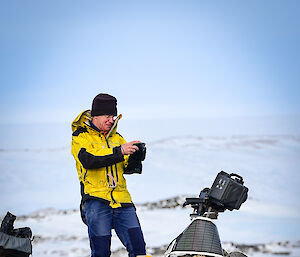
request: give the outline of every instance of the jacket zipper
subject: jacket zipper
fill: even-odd
[[[113,196],[113,192],[115,188],[113,188],[111,192],[111,197],[113,202],[116,203],[117,203]],[[108,148],[110,148],[107,138],[104,136],[106,143]],[[110,166],[111,168],[111,172],[112,174],[111,174],[114,178],[113,173],[113,171],[112,166]],[[106,167],[106,169],[107,173],[108,174],[108,167]],[[109,180],[108,175],[107,174],[107,177],[109,182]]]
[[[88,170],[86,170],[84,174],[83,182],[84,181],[85,181],[87,173]]]
[[[105,140],[108,148],[110,148],[108,141],[105,136]],[[111,172],[111,174],[114,178],[113,170],[112,166],[110,166]],[[109,172],[108,169],[108,167],[106,167],[107,173]]]
[[[106,166],[107,180],[108,184],[110,184],[109,176],[108,175],[109,171],[107,166]],[[104,137],[108,148],[110,148],[110,147],[107,140],[105,136]],[[101,137],[102,137],[100,133],[99,135]]]
[[[115,163],[115,170],[117,181],[118,183],[118,176],[117,169],[117,165]]]
[[[114,175],[113,166],[112,165],[110,166],[111,170],[111,174],[114,178],[115,176]],[[115,171],[117,180],[118,182],[117,168],[115,163]],[[107,139],[105,138],[108,148],[110,148],[109,144]],[[108,169],[107,170],[108,172]]]
[[[110,182],[108,174],[108,167],[106,167],[107,179],[108,184],[110,184]]]

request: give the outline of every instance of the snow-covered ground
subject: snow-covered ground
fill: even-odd
[[[64,210],[47,209],[35,212],[27,216],[20,216],[15,223],[15,227],[26,226],[30,226],[35,236],[33,243],[33,257],[48,257],[72,256],[76,257],[89,256],[90,252],[86,226],[81,222],[78,210]],[[147,244],[147,252],[155,256],[162,256],[168,244],[181,232],[182,232],[189,223],[189,217],[190,209],[178,207],[174,208],[165,208],[169,203],[156,203],[154,207],[137,206],[139,216]],[[267,243],[252,244],[248,242],[238,243],[229,240],[230,235],[225,242],[221,231],[221,237],[223,247],[227,252],[237,251],[241,251],[250,256],[259,256],[268,257],[273,255],[280,256],[299,256],[300,252],[300,241],[281,241],[279,242],[271,241]],[[127,256],[126,252],[114,232],[112,238],[112,250],[115,257]],[[220,216],[220,220],[217,223],[219,227],[224,227],[230,230],[230,224],[225,224]],[[232,234],[239,233],[242,228],[238,230],[231,230]]]
[[[138,212],[144,231],[148,247],[161,247],[168,243],[189,224],[190,209],[148,209],[138,204],[153,202],[181,195],[197,196],[203,187],[210,187],[217,173],[222,170],[237,173],[244,177],[245,184],[249,189],[249,198],[239,211],[228,211],[220,215],[217,223],[221,240],[238,244],[267,244],[275,249],[275,242],[297,242],[300,238],[300,204],[299,200],[300,190],[300,136],[295,134],[265,135],[249,135],[235,136],[225,135],[207,136],[193,133],[188,136],[175,136],[147,141],[147,157],[142,175],[131,175],[127,177],[128,186],[134,201],[138,206]],[[73,158],[70,153],[70,136],[66,137],[66,131],[51,133],[54,128],[28,127],[18,134],[16,129],[12,131],[6,128],[2,134],[0,150],[0,165],[1,169],[0,186],[0,215],[4,216],[7,210],[17,215],[28,215],[37,210],[52,207],[56,210],[47,209],[45,217],[20,219],[16,222],[16,226],[30,226],[36,236],[33,257],[48,256],[61,256],[65,253],[69,256],[87,256],[89,247],[86,228],[81,222],[77,209],[80,199],[79,186]],[[112,245],[115,251],[121,246],[114,235]],[[291,256],[300,256],[295,250]],[[271,252],[265,251],[265,256]],[[62,215],[65,211],[69,215]]]

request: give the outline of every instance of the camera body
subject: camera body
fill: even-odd
[[[142,161],[144,161],[146,156],[146,148],[145,143],[137,143],[133,145],[136,145],[139,149],[129,156],[128,163],[127,167],[124,170],[124,174],[141,174],[142,172]]]
[[[133,145],[137,146],[139,149],[139,150],[135,152],[135,153],[131,155],[132,157],[133,158],[137,160],[144,161],[146,156],[146,148],[145,143],[137,143]]]
[[[248,192],[248,188],[243,185],[243,178],[240,176],[234,173],[229,174],[221,170],[217,175],[211,188],[204,188],[200,193],[199,198],[186,198],[186,203],[185,201],[184,206],[189,205],[194,208],[195,214],[192,214],[192,216],[203,216],[206,214],[212,218],[217,218],[219,212],[224,212],[226,209],[231,211],[235,209],[238,210],[242,204],[247,200]]]
[[[222,206],[223,206],[227,209],[232,211],[234,209],[238,210],[242,203],[246,201],[247,197],[248,188],[243,185],[243,178],[235,173],[229,174],[223,171],[221,171],[217,176],[210,190],[209,195],[212,201]],[[237,177],[234,180],[233,177]]]

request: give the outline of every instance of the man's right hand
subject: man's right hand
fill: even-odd
[[[138,146],[134,145],[134,144],[138,143],[142,143],[139,141],[133,141],[126,143],[122,145],[121,146],[121,150],[123,155],[127,155],[135,153],[134,152],[139,150]]]

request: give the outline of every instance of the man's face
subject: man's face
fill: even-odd
[[[99,129],[105,131],[109,131],[112,126],[114,122],[114,116],[110,115],[100,115],[102,116],[97,116],[93,117],[93,124]]]

